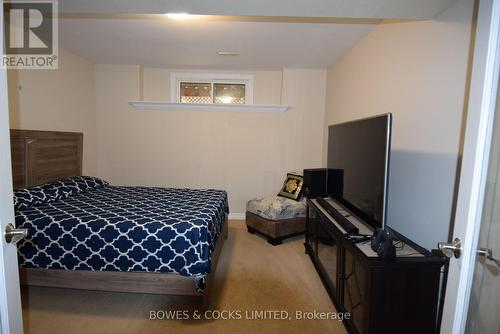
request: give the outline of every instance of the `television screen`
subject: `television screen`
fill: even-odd
[[[392,117],[390,113],[380,116],[329,126],[328,147],[328,159],[327,190],[328,194],[346,207],[353,213],[373,227],[385,227],[387,194],[391,129]]]

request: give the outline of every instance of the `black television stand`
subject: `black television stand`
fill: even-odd
[[[342,228],[349,234],[357,234],[359,233],[359,229],[347,219],[348,215],[344,215],[341,213],[336,209],[327,201],[323,198],[318,196],[317,200],[318,204],[331,215]]]
[[[434,255],[393,230],[402,246],[396,248],[396,260],[384,263],[372,249],[370,240],[357,242],[357,237],[348,234],[341,224],[342,219],[336,218],[335,214],[347,213],[340,204],[330,199],[307,199],[305,248],[335,306],[337,312],[349,313],[349,318],[344,318],[343,323],[350,334],[379,334],[394,333],[417,334],[438,334],[438,316],[440,271],[444,263],[443,259]],[[360,221],[354,216],[346,218],[359,229],[360,236],[368,236],[373,232],[372,228]],[[330,211],[320,203],[325,201],[336,211]]]

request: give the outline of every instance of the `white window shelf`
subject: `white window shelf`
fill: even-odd
[[[136,109],[145,110],[180,110],[221,111],[244,112],[286,112],[289,108],[289,106],[281,105],[269,105],[247,104],[194,104],[186,103],[166,102],[144,101],[128,101],[129,105]]]

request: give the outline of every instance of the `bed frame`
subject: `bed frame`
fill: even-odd
[[[104,291],[159,294],[189,296],[197,300],[203,308],[209,307],[209,296],[220,254],[225,240],[228,236],[228,221],[226,216],[221,235],[218,239],[212,257],[212,272],[206,276],[206,287],[203,294],[196,292],[194,279],[174,273],[123,272],[75,270],[20,268],[20,281],[24,285]],[[82,157],[83,133],[46,131],[16,130],[11,130],[11,152],[14,189],[28,187],[82,174]]]

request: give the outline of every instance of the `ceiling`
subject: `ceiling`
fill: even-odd
[[[140,1],[124,0],[61,0],[58,5],[61,16],[59,28],[61,46],[96,63],[133,64],[162,67],[179,68],[269,69],[292,68],[327,68],[383,19],[430,19],[448,7],[456,0],[251,0],[144,0]],[[166,12],[185,12],[196,14],[182,21],[174,20],[165,16]],[[218,56],[217,51],[237,51],[239,56]]]
[[[96,63],[129,64],[139,64],[156,67],[187,68],[264,69],[299,68],[326,68],[335,62],[341,54],[350,48],[374,27],[374,23],[302,23],[280,22],[246,22],[226,20],[206,20],[202,18],[189,18],[180,22],[163,16],[159,18],[83,18],[61,19],[59,23],[60,41],[61,46]],[[240,56],[218,56],[216,51],[238,51]]]

